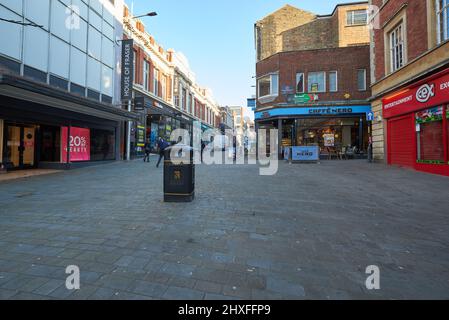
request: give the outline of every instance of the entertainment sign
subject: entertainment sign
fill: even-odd
[[[396,93],[392,96],[383,100],[383,114],[384,118],[389,118],[400,115],[447,103],[449,100],[449,72],[432,80],[431,79],[425,80],[426,82],[420,82],[400,92]]]
[[[134,80],[134,58],[133,39],[128,40],[123,40],[122,45],[122,63],[121,86],[121,97],[122,101],[132,101],[132,88]]]

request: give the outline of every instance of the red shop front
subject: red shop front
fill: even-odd
[[[449,69],[433,75],[383,99],[383,115],[387,122],[387,158],[389,164],[413,168],[420,171],[449,176]]]

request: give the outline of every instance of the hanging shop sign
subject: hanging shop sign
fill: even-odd
[[[137,131],[136,129],[137,137],[137,144],[136,142],[137,147],[144,147],[145,145],[145,127],[143,126],[137,126]]]
[[[133,43],[134,43],[132,39],[122,40],[122,59],[121,82],[121,97],[122,101],[132,101],[132,90],[134,79],[134,54]]]
[[[419,85],[414,85],[404,90],[384,99],[383,100],[383,114],[384,118],[389,118],[431,107],[449,102],[449,69],[446,74],[432,80],[428,80],[424,83],[421,82]]]
[[[134,100],[134,110],[137,111],[141,111],[145,110],[145,99],[142,95],[142,97],[135,97]]]
[[[73,127],[70,127],[70,137],[68,137],[68,127],[61,127],[61,163],[67,163],[68,152],[70,152],[70,162],[90,161],[90,129]]]
[[[247,101],[247,107],[251,109],[256,108],[256,99],[254,98],[248,98]]]
[[[294,103],[299,104],[304,104],[312,102],[315,102],[319,100],[319,96],[316,94],[296,94],[294,97]]]

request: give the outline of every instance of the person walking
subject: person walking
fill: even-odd
[[[144,147],[145,156],[144,158],[144,162],[148,162],[148,163],[150,162],[151,148],[151,144],[149,140],[147,140]]]
[[[158,141],[159,155],[159,159],[157,163],[157,168],[159,167],[160,163],[164,157],[164,153],[165,149],[167,149],[170,145],[169,143],[164,140],[164,139],[160,137]]]

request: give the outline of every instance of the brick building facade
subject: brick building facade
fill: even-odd
[[[337,89],[335,93],[328,90],[319,94],[319,102],[339,101],[342,103],[347,100],[358,103],[362,102],[365,103],[371,94],[370,90],[358,90],[358,70],[365,70],[367,82],[370,77],[369,46],[364,46],[311,50],[282,52],[274,55],[262,61],[257,64],[257,75],[263,75],[278,72],[280,87],[285,87],[296,88],[296,77],[298,73],[303,73],[307,75],[311,72],[322,71],[328,74],[331,72],[337,72]],[[274,100],[268,103],[259,102],[259,108],[288,102],[286,96],[281,93]],[[345,98],[345,94],[351,94],[350,100]],[[304,86],[307,87],[307,77],[304,78]]]
[[[258,61],[256,66],[257,78],[257,94],[256,125],[257,129],[278,128],[279,155],[288,147],[305,146],[318,146],[322,157],[338,157],[347,150],[357,151],[359,155],[366,155],[369,139],[369,128],[366,114],[372,112],[368,99],[372,94],[369,87],[370,71],[370,62],[369,31],[367,26],[368,2],[357,3],[337,5],[332,14],[320,16],[289,6],[284,7],[256,23],[255,28]],[[290,19],[289,23],[281,23],[286,19]]]
[[[373,124],[373,142],[375,159],[397,165],[409,167],[429,172],[449,175],[447,119],[449,115],[449,90],[445,89],[446,76],[449,72],[449,53],[448,32],[449,0],[427,0],[417,1],[395,0],[386,1],[373,0],[369,2],[373,6],[371,21],[373,28],[371,34],[372,106],[375,117]]]
[[[167,140],[171,139],[172,132],[177,129],[186,129],[192,133],[194,121],[200,122],[202,130],[218,128],[220,123],[220,109],[210,90],[196,84],[195,76],[189,66],[187,58],[182,54],[173,50],[166,50],[156,42],[153,36],[146,32],[144,24],[139,19],[134,19],[125,5],[123,21],[124,29],[124,39],[134,39],[134,75],[133,98],[143,99],[144,110],[133,110],[141,118],[133,124],[130,142],[132,157],[143,155],[144,140],[150,140],[151,145],[155,148],[157,139],[161,137]]]

